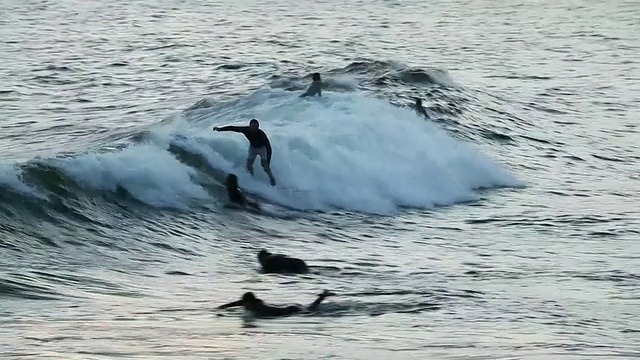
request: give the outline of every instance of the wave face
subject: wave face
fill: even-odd
[[[359,93],[327,92],[323,98],[299,99],[290,92],[277,89],[263,89],[247,97],[221,104],[190,109],[149,131],[136,134],[128,145],[61,158],[39,159],[15,169],[4,171],[0,184],[26,196],[45,197],[62,182],[67,183],[76,191],[123,194],[152,207],[165,207],[183,209],[224,201],[224,195],[219,189],[224,173],[234,172],[239,176],[241,187],[264,200],[298,210],[323,210],[339,209],[368,213],[389,214],[403,207],[425,208],[475,200],[476,189],[519,185],[518,181],[501,166],[473,147],[452,137],[407,108],[397,107],[384,100],[367,97]],[[212,127],[229,124],[245,125],[250,118],[260,118],[262,128],[270,137],[273,149],[272,167],[279,186],[271,187],[257,160],[255,177],[251,177],[244,169],[248,143],[242,134],[212,131]],[[33,171],[57,175],[53,182],[33,184]]]

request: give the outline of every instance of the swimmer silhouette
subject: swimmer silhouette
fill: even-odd
[[[264,273],[308,273],[308,268],[306,264],[303,260],[286,256],[281,254],[272,254],[263,248],[258,254],[258,260],[262,267]]]
[[[293,305],[281,307],[273,306],[265,304],[262,300],[257,298],[252,292],[245,293],[240,300],[219,306],[218,309],[224,309],[232,307],[242,306],[256,316],[261,317],[272,317],[287,316],[304,312],[306,311],[311,312],[317,311],[321,302],[327,297],[335,295],[335,294],[326,290],[323,293],[319,294],[316,300],[306,308],[297,305]]]
[[[319,73],[314,73],[312,76],[312,83],[309,87],[306,92],[300,95],[300,97],[313,96],[317,94],[317,95],[321,97],[322,95],[322,86],[321,77]]]
[[[230,201],[236,204],[243,206],[249,206],[257,210],[260,210],[258,203],[248,200],[244,194],[240,190],[238,184],[238,180],[237,176],[233,174],[229,174],[225,180],[228,196]]]

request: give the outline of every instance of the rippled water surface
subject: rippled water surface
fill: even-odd
[[[82,1],[4,1],[0,2],[0,146],[0,352],[2,358],[73,359],[258,359],[512,359],[606,359],[639,357],[640,307],[640,115],[640,4],[636,1],[351,1]],[[241,135],[211,132],[213,125],[242,124],[256,116],[274,144],[273,169],[280,184],[271,188],[260,170],[254,179],[242,172],[247,143]],[[335,291],[318,313],[277,319],[254,319],[237,310],[218,311],[214,308],[251,291],[270,304],[309,303],[324,289]],[[310,275],[260,275],[256,254],[262,248],[303,258],[313,267]],[[238,173],[243,189],[266,206],[262,215],[228,209],[222,181],[228,172]],[[298,98],[316,70],[323,75],[323,98]],[[421,97],[430,119],[424,119],[406,106]]]

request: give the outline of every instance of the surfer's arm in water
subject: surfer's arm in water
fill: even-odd
[[[320,294],[319,294],[317,298],[313,303],[308,306],[307,310],[310,311],[317,311],[321,303],[325,298],[330,296],[334,296],[335,294],[327,290],[325,290]]]
[[[226,309],[226,308],[242,306],[244,305],[244,301],[245,300],[241,299],[230,303],[219,306],[218,309]]]

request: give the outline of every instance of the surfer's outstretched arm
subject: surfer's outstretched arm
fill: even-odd
[[[218,309],[224,309],[232,307],[243,306],[244,304],[244,303],[243,299],[241,299],[230,303],[219,306]]]
[[[247,126],[225,126],[223,127],[214,127],[213,130],[216,131],[228,131],[244,133],[249,130]]]

